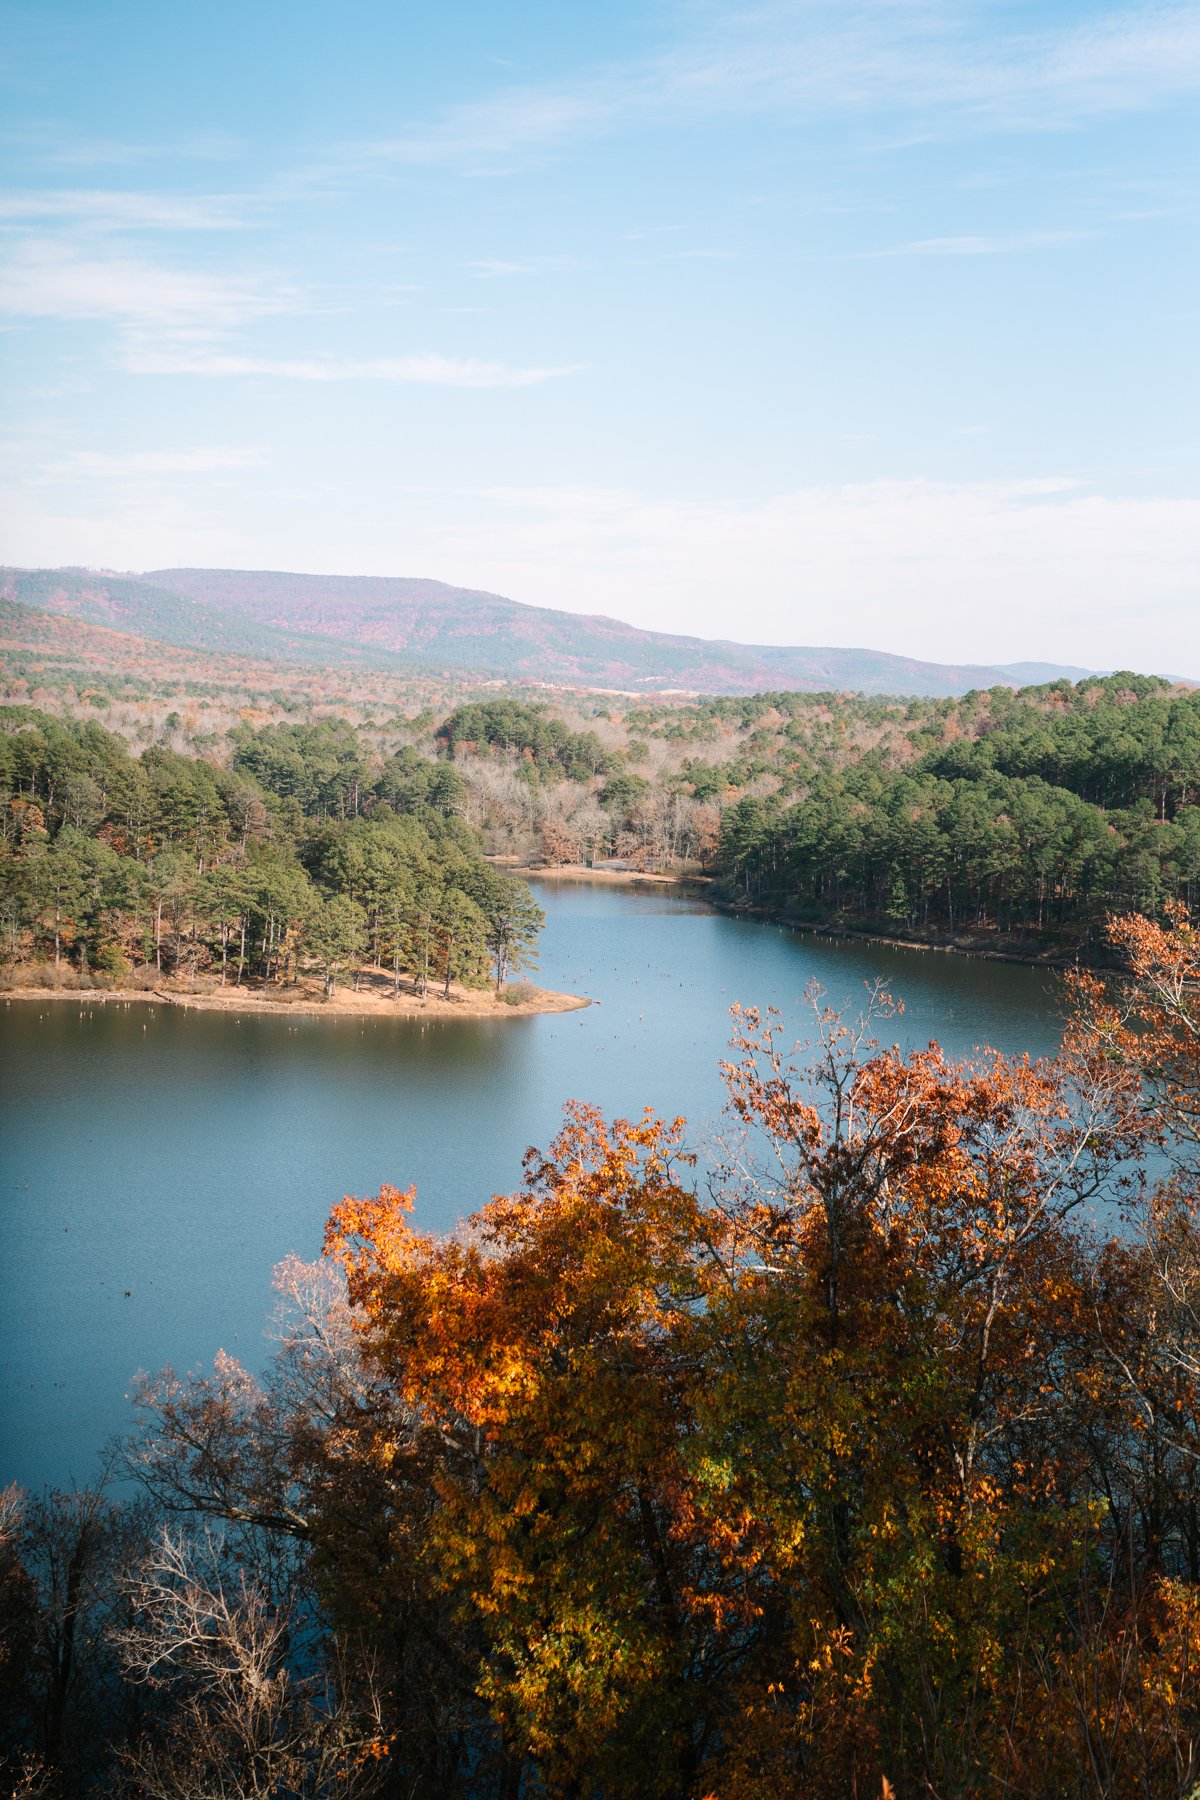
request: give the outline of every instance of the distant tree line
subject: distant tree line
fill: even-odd
[[[985,719],[972,718],[970,701],[947,703],[911,739],[916,759],[897,762],[892,749],[869,748],[852,760],[832,761],[768,794],[744,794],[723,809],[717,867],[740,896],[811,918],[842,917],[941,934],[989,931],[1094,943],[1109,913],[1135,910],[1158,916],[1173,901],[1193,906],[1200,895],[1200,693],[1167,691],[1165,683],[1128,675],[1071,686],[1067,682],[1014,695],[991,694]]]

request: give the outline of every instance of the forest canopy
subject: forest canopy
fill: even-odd
[[[13,709],[0,718],[0,906],[7,960],[69,963],[82,975],[122,976],[139,966],[160,975],[219,974],[221,983],[278,985],[315,966],[331,991],[336,977],[369,962],[407,972],[421,995],[432,981],[498,985],[533,957],[542,916],[525,885],[485,861],[478,835],[462,816],[462,787],[452,768],[424,762],[405,749],[370,768],[353,728],[342,721],[240,728],[232,733],[227,765],[181,753],[160,741],[134,757],[123,739],[101,727]]]
[[[432,862],[480,851],[536,868],[610,862],[634,870],[711,877],[715,898],[789,919],[1020,955],[1103,956],[1106,916],[1135,910],[1163,920],[1171,904],[1200,901],[1200,691],[1128,673],[1021,689],[995,688],[947,700],[905,700],[847,694],[780,693],[708,699],[556,698],[553,702],[499,695],[403,712],[368,701],[315,707],[311,696],[278,696],[270,707],[203,729],[204,703],[164,712],[151,731],[137,706],[105,712],[107,731],[80,702],[67,720],[22,707],[0,708],[0,776],[6,857],[67,826],[144,864],[169,851],[195,858],[196,869],[281,851],[305,870],[310,831],[412,819],[430,837]],[[37,921],[46,910],[6,865],[8,954],[43,954],[53,945]],[[86,898],[71,953],[96,968],[106,930],[88,927]],[[438,878],[479,906],[482,873]],[[363,926],[372,955],[388,955],[378,909]],[[133,932],[124,932],[126,960],[140,956]],[[131,731],[141,754],[124,748]]]
[[[780,902],[802,919],[840,916],[902,930],[996,934],[1096,946],[1108,913],[1133,909],[1156,914],[1172,900],[1193,906],[1200,891],[1200,696],[1149,678],[1119,676],[1074,687],[1064,682],[1014,695],[1003,690],[926,708],[928,717],[910,737],[905,758],[875,750],[806,770],[796,793],[745,794],[723,813],[717,865],[750,898]]]

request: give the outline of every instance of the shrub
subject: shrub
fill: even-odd
[[[539,991],[532,983],[523,980],[506,986],[501,992],[499,998],[502,1003],[509,1005],[524,1005],[532,1003],[537,997]]]

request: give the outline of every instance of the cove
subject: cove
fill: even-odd
[[[523,1152],[554,1137],[565,1100],[582,1099],[610,1114],[684,1113],[697,1146],[717,1128],[724,1096],[717,1065],[727,1046],[731,1004],[776,1005],[804,1036],[811,1020],[801,996],[815,979],[832,1005],[860,1012],[867,982],[881,975],[907,1008],[885,1031],[905,1048],[937,1039],[952,1056],[986,1045],[1008,1052],[1052,1053],[1059,1045],[1059,979],[1048,970],[809,935],[717,913],[702,903],[662,892],[544,883],[538,895],[548,914],[537,980],[549,988],[590,995],[599,1004],[563,1015],[440,1022],[245,1016],[69,1002],[0,1004],[0,1260],[5,1282],[0,1327],[0,1485],[13,1479],[32,1489],[92,1479],[103,1442],[132,1423],[127,1397],[136,1370],[207,1365],[219,1347],[258,1367],[269,1352],[272,1267],[290,1250],[314,1258],[330,1206],[343,1195],[416,1184],[418,1223],[441,1229],[518,1180]]]

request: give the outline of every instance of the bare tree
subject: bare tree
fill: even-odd
[[[20,1649],[24,1660],[22,1706],[25,1744],[36,1759],[30,1766],[53,1770],[61,1794],[81,1792],[107,1759],[109,1739],[122,1730],[123,1684],[109,1636],[121,1617],[123,1580],[143,1549],[149,1522],[144,1508],[117,1505],[98,1487],[25,1502],[15,1527],[10,1501],[8,1529],[16,1531],[28,1594],[27,1639]]]
[[[209,1530],[192,1537],[166,1527],[127,1588],[133,1621],[115,1637],[127,1675],[167,1701],[164,1719],[121,1751],[121,1790],[142,1800],[250,1800],[282,1794],[365,1796],[378,1790],[378,1769],[386,1750],[378,1692],[358,1672],[353,1703],[335,1667],[302,1652],[294,1595],[278,1600],[243,1567],[232,1566],[226,1541]]]

